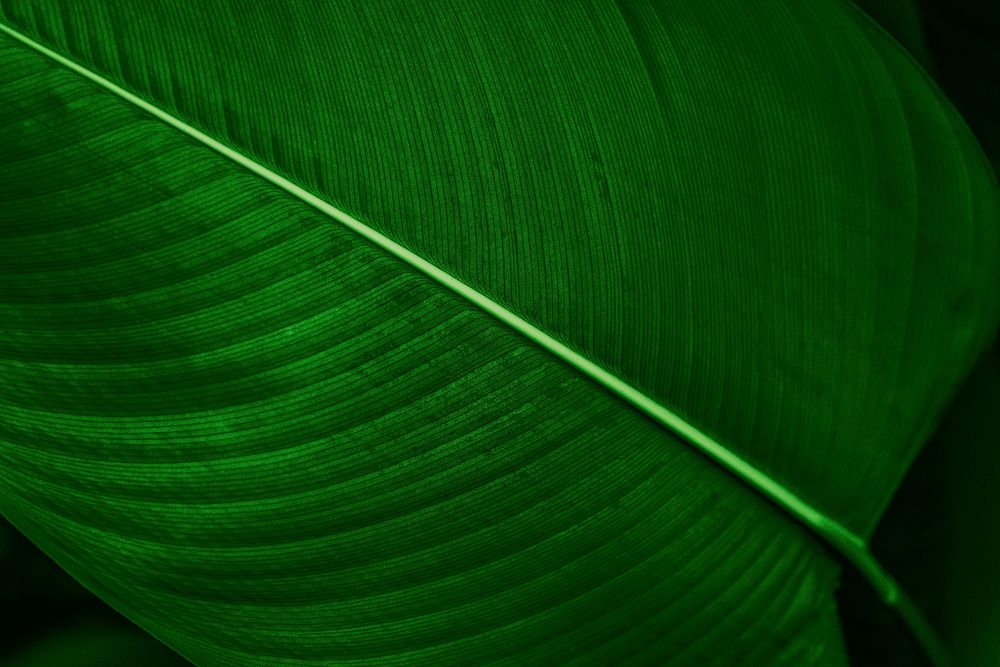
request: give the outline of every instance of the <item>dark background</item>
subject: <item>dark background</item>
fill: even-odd
[[[976,369],[903,484],[873,538],[874,554],[912,595],[956,653],[960,664],[1000,665],[1000,499],[1000,343]],[[6,621],[0,625],[0,664],[22,667],[106,667],[186,665],[185,661],[93,596],[0,517],[0,606]],[[955,103],[981,141],[996,170],[1000,156],[1000,38],[1000,0],[858,0],[860,4],[920,60]],[[853,665],[903,666],[920,664],[905,635],[857,575],[846,567],[838,601]]]

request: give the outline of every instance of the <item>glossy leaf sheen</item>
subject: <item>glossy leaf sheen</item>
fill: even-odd
[[[197,663],[552,662],[718,664],[842,664],[833,597],[837,566],[808,533],[672,434],[481,310],[265,181],[5,35],[0,40],[0,463],[0,509],[67,569],[139,623]],[[945,402],[993,330],[997,316],[998,245],[996,184],[963,124],[906,53],[858,13],[840,2],[547,4],[353,6],[3,1],[1,20],[331,202],[680,414],[833,519],[866,538]]]

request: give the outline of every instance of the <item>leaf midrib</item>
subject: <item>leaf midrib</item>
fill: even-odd
[[[947,652],[922,613],[875,558],[864,539],[799,496],[678,414],[485,295],[354,217],[263,165],[95,72],[0,22],[0,31],[126,101],[260,177],[335,221],[492,316],[659,424],[777,506],[816,537],[841,560],[853,566],[872,587],[881,601],[898,615],[922,648],[930,664],[943,666],[948,664]]]

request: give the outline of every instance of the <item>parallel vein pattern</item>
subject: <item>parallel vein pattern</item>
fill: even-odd
[[[946,652],[921,612],[873,557],[864,540],[802,499],[676,414],[511,312],[356,219],[323,201],[265,167],[249,159],[176,118],[28,38],[0,25],[1,29],[22,42],[109,90],[199,142],[206,145],[340,223],[366,240],[436,281],[502,322],[656,421],[774,503],[811,531],[839,556],[859,571],[870,583],[882,602],[899,613],[904,623],[934,665],[947,664]]]
[[[809,540],[766,504],[659,428],[501,325],[303,205],[104,92],[5,38],[0,56],[0,177],[3,181],[0,431],[0,509],[93,590],[199,664],[364,664],[404,660],[426,664],[550,664],[555,661],[706,664],[744,661],[813,664],[841,653],[831,597],[836,569]]]
[[[766,0],[728,5],[680,0],[468,2],[312,3],[215,2],[210,6],[149,0],[55,2],[50,0],[2,0],[4,22],[110,79],[331,202],[585,355],[733,448],[749,463],[865,538],[948,397],[996,322],[997,189],[966,128],[912,60],[843,0]]]
[[[193,136],[362,234],[331,230],[307,207],[12,44],[6,47],[4,174],[4,327],[1,454],[9,463],[3,510],[74,572],[167,640],[202,660],[473,662],[505,657],[518,664],[558,659],[801,664],[841,661],[830,593],[834,568],[767,506],[638,414],[480,311],[490,312],[704,448],[804,517],[872,577],[889,603],[899,597],[863,546],[899,477],[997,319],[997,190],[965,127],[906,55],[842,2],[711,4],[684,2],[507,3],[486,13],[474,3],[396,6],[215,4],[210,8],[134,0],[115,4],[1,0],[3,20],[149,103]],[[419,270],[403,267],[364,242],[374,240]],[[735,449],[733,455],[687,424],[696,423]],[[475,302],[472,309],[419,271]]]

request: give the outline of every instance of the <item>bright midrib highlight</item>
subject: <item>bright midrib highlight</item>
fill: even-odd
[[[837,521],[821,512],[780,483],[669,409],[618,377],[612,374],[506,308],[347,213],[330,204],[284,177],[107,79],[0,22],[0,31],[123,99],[257,175],[341,224],[504,323],[684,440],[707,457],[768,499],[808,529],[844,560],[851,564],[868,581],[883,603],[898,615],[916,639],[931,664],[943,666],[949,664],[947,652],[922,613],[871,553],[865,540]]]

